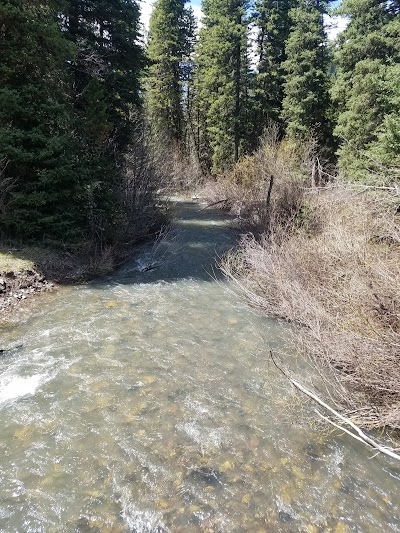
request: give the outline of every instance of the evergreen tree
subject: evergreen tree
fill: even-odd
[[[79,139],[83,154],[81,172],[88,182],[84,192],[87,204],[88,226],[92,239],[108,239],[119,216],[117,195],[122,176],[124,155],[132,138],[134,127],[132,120],[133,111],[141,106],[140,89],[140,78],[144,63],[144,54],[139,42],[140,37],[138,4],[133,0],[65,0],[61,19],[65,36],[74,43],[77,51],[74,61],[70,62],[69,73],[72,80],[76,134]]]
[[[283,65],[286,59],[285,45],[288,38],[291,25],[289,11],[294,4],[294,0],[259,0],[255,6],[254,20],[257,32],[257,71],[255,79],[255,136],[259,137],[270,121],[280,124],[281,120],[284,76]]]
[[[202,8],[204,15],[198,43],[196,48],[197,62],[195,77],[195,85],[198,132],[197,142],[204,166],[211,166],[213,172],[218,172],[238,160],[240,154],[243,150],[244,130],[244,108],[243,104],[247,91],[248,75],[246,0],[203,0]]]
[[[136,2],[129,0],[63,0],[61,10],[58,0],[43,2],[36,0],[0,0],[0,218],[3,230],[7,236],[68,242],[79,242],[89,237],[105,239],[107,227],[111,231],[118,217],[117,196],[122,174],[123,155],[131,139],[131,115],[134,108],[140,105],[139,90],[139,76],[143,61],[143,52],[138,45],[139,11]]]
[[[140,13],[137,2],[133,0],[67,0],[63,13],[64,29],[69,39],[74,42],[78,49],[77,57],[71,66],[74,78],[75,108],[84,118],[88,108],[88,102],[96,100],[103,105],[104,109],[100,116],[92,113],[91,121],[96,117],[103,119],[103,124],[99,123],[100,130],[108,129],[108,138],[113,144],[112,149],[122,152],[126,147],[130,139],[130,115],[132,107],[140,106],[140,77],[144,62],[144,54],[139,42],[140,35],[139,26]],[[88,114],[91,115],[90,104]],[[94,94],[90,95],[91,90]]]
[[[2,165],[0,172],[1,224],[3,235],[27,238],[76,239],[84,225],[81,197],[82,185],[78,167],[79,151],[73,132],[73,120],[70,105],[66,96],[67,83],[65,73],[65,63],[73,57],[73,50],[65,41],[56,22],[54,5],[33,0],[28,1],[0,0],[0,161]]]
[[[330,108],[330,101],[328,91],[328,69],[330,62],[327,46],[327,39],[324,29],[323,16],[326,11],[326,2],[322,0],[300,0],[297,6],[290,10],[291,28],[286,45],[286,54],[287,58],[283,65],[284,69],[284,94],[282,115],[287,125],[287,133],[289,137],[301,139],[306,136],[315,135],[321,146],[331,145],[331,125],[329,120]]]
[[[192,10],[185,8],[186,0],[158,0],[154,7],[150,21],[149,42],[147,52],[150,63],[148,70],[147,87],[147,106],[151,124],[158,135],[165,134],[168,139],[181,145],[185,134],[185,108],[188,102],[186,97],[191,75],[191,58],[194,42],[195,23]]]
[[[380,165],[387,166],[398,165],[400,157],[400,127],[399,123],[400,109],[400,28],[399,3],[374,0],[346,0],[340,8],[340,13],[350,17],[350,22],[347,28],[339,37],[339,46],[336,56],[338,72],[333,91],[333,95],[339,109],[338,123],[334,133],[344,141],[339,151],[339,166],[346,177],[354,179],[371,179],[372,174],[382,175]],[[369,174],[368,169],[374,172]]]

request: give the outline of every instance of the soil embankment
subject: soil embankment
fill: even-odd
[[[16,309],[20,308],[21,304],[36,294],[55,290],[59,284],[67,284],[84,281],[110,272],[116,265],[121,256],[116,254],[111,248],[96,256],[92,254],[74,254],[64,251],[35,247],[10,248],[2,246],[0,250],[0,319],[6,315],[8,319],[13,316]]]
[[[52,281],[47,280],[43,274],[34,270],[25,270],[21,271],[12,271],[0,272],[0,312],[9,311],[13,309],[18,304],[34,294],[42,292],[47,292],[53,290],[55,285]]]

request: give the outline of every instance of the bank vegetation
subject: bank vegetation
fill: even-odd
[[[270,128],[254,156],[242,159],[231,171],[206,185],[203,192],[211,203],[223,200],[220,205],[228,207],[240,218],[245,231],[238,249],[230,253],[222,262],[222,269],[242,290],[252,305],[271,316],[288,321],[291,325],[291,339],[288,351],[295,351],[311,359],[327,386],[326,391],[347,416],[366,428],[386,427],[400,429],[400,194],[397,176],[394,171],[392,185],[370,187],[343,181],[332,174],[333,169],[324,166],[317,156],[313,142],[303,144],[301,149],[290,142],[278,139],[276,128]]]

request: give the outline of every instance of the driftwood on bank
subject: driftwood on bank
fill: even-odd
[[[207,205],[203,208],[200,210],[202,211],[206,209],[220,204],[225,202],[229,201],[229,198],[225,198],[227,199],[220,200]]]
[[[396,453],[391,449],[378,443],[372,439],[366,434],[352,421],[341,414],[326,403],[314,393],[305,388],[302,384],[291,378],[277,363],[273,355],[272,351],[270,351],[270,355],[273,362],[277,369],[291,382],[293,386],[331,413],[340,420],[352,428],[355,432],[355,433],[334,422],[327,417],[323,415],[317,410],[315,410],[320,417],[342,431],[359,441],[371,447],[377,451],[386,455],[392,458],[400,461],[400,455]]]

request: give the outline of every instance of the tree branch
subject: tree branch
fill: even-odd
[[[367,435],[353,422],[349,419],[345,417],[326,403],[315,394],[307,389],[301,384],[287,375],[281,367],[277,363],[274,358],[272,351],[270,351],[271,358],[274,364],[287,379],[299,390],[330,412],[340,420],[351,427],[357,434],[357,436],[348,430],[336,424],[316,411],[320,416],[336,427],[344,431],[356,439],[372,447],[378,451],[392,458],[400,461],[400,455],[394,453],[391,449],[381,445],[372,439]]]

